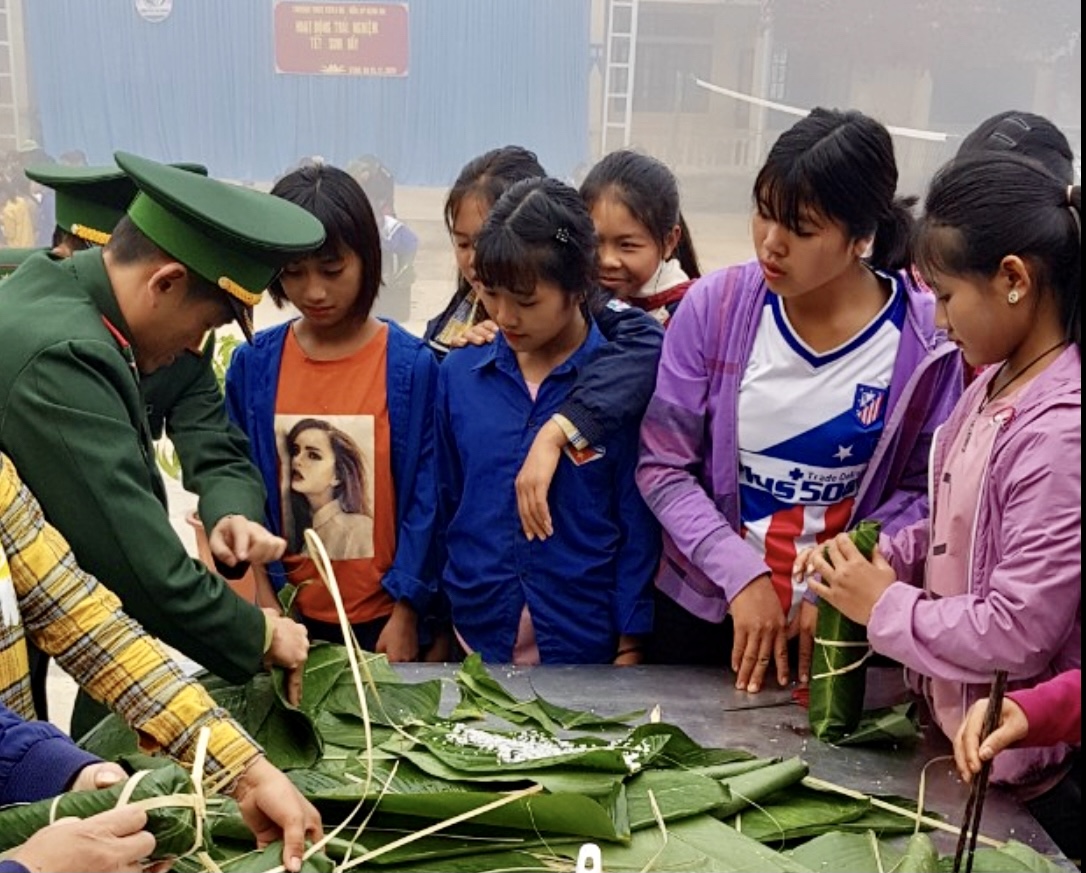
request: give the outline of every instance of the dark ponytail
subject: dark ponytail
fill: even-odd
[[[1068,210],[1074,225],[1074,235],[1078,256],[1073,265],[1074,272],[1061,297],[1061,308],[1068,337],[1081,349],[1081,289],[1082,213],[1081,184],[1067,187]]]
[[[880,219],[876,227],[871,263],[883,269],[894,271],[904,269],[912,264],[912,239],[915,220],[913,209],[918,201],[916,197],[894,198],[889,212]]]
[[[1010,109],[988,118],[964,138],[957,153],[958,158],[979,152],[1000,152],[1011,151],[1038,160],[1051,173],[1065,184],[1072,184],[1074,179],[1074,153],[1065,135],[1047,118],[1033,113]]]
[[[702,274],[697,256],[685,217],[680,211],[678,218],[678,223],[681,234],[679,242],[674,254],[684,272],[692,279],[700,278]]]
[[[596,233],[588,210],[578,191],[556,179],[532,178],[515,183],[504,193],[491,210],[476,240],[475,269],[481,282],[489,288],[500,288],[514,295],[531,296],[540,280],[555,284],[570,297],[584,298],[595,284],[597,276]]]

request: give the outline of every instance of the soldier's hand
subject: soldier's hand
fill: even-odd
[[[286,670],[286,690],[288,701],[293,705],[298,705],[301,699],[302,677],[309,649],[308,631],[305,626],[288,617],[282,616],[273,609],[265,608],[263,611],[271,624],[272,630],[271,642],[265,654],[265,666],[280,666]]]
[[[214,557],[227,566],[233,567],[245,562],[263,564],[277,560],[283,555],[287,542],[282,538],[274,535],[263,526],[240,515],[227,515],[217,522],[209,537],[209,546]]]

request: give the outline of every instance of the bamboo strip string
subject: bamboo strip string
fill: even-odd
[[[813,777],[808,776],[803,779],[802,783],[812,788],[833,792],[856,799],[866,800],[874,806],[917,821],[933,828],[957,835],[961,832],[959,828],[939,820],[887,802],[837,784]],[[978,841],[995,848],[1002,848],[1004,843],[983,835],[978,835]]]
[[[669,841],[669,833],[655,796],[655,793],[650,789],[647,793],[654,819],[662,835],[662,842],[658,851],[653,855],[639,873],[649,873],[649,872],[666,849]]]
[[[442,821],[360,856],[337,868],[340,871],[346,871],[427,836],[520,800],[526,797],[539,793],[544,789],[538,785],[534,785],[529,788],[514,792],[482,806]]]
[[[304,533],[305,541],[311,552],[317,559],[316,566],[333,599],[336,609],[341,631],[347,644],[346,649],[348,658],[359,699],[363,720],[366,748],[366,781],[363,794],[368,796],[372,781],[372,771],[374,766],[372,729],[366,697],[355,648],[357,644],[343,605],[341,594],[332,564],[321,538],[313,529],[307,529]]]
[[[816,637],[813,643],[829,648],[858,648],[863,647],[868,649],[861,658],[841,668],[835,668],[823,673],[811,676],[811,680],[823,679],[846,674],[860,667],[876,653],[867,641],[843,641],[829,640]]]

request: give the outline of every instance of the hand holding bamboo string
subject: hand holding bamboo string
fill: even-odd
[[[1030,729],[1029,721],[1022,707],[1009,695],[1005,694],[995,730],[982,739],[982,734],[989,701],[986,697],[975,702],[968,711],[953,740],[955,764],[962,781],[968,784],[979,774],[983,762],[994,758],[1000,752],[1026,739]]]

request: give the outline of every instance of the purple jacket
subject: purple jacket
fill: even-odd
[[[756,578],[770,572],[762,557],[740,538],[738,434],[738,391],[752,350],[768,289],[757,261],[753,261],[704,276],[688,292],[666,332],[655,392],[642,423],[637,485],[664,528],[664,550],[656,586],[694,615],[713,622],[722,621],[731,599]],[[934,431],[950,412],[961,391],[962,375],[958,351],[934,327],[935,297],[918,289],[905,272],[894,275],[907,291],[908,311],[892,376],[884,430],[857,494],[853,519],[878,518],[890,533],[927,516],[926,477],[928,452]]]
[[[923,590],[930,531],[926,518],[880,543],[899,580],[877,602],[867,629],[872,646],[920,675],[962,683],[962,713],[976,699],[987,694],[995,670],[1007,670],[1011,688],[1029,687],[1058,673],[1081,666],[1081,355],[1074,345],[1025,388],[1009,420],[1003,421],[991,452],[976,511],[967,595],[931,599]],[[1066,758],[1068,746],[1051,748],[1004,751],[993,762],[993,779],[1029,786]],[[937,436],[931,467],[933,487],[938,487],[949,447],[993,378],[994,371],[983,374],[968,390]]]

